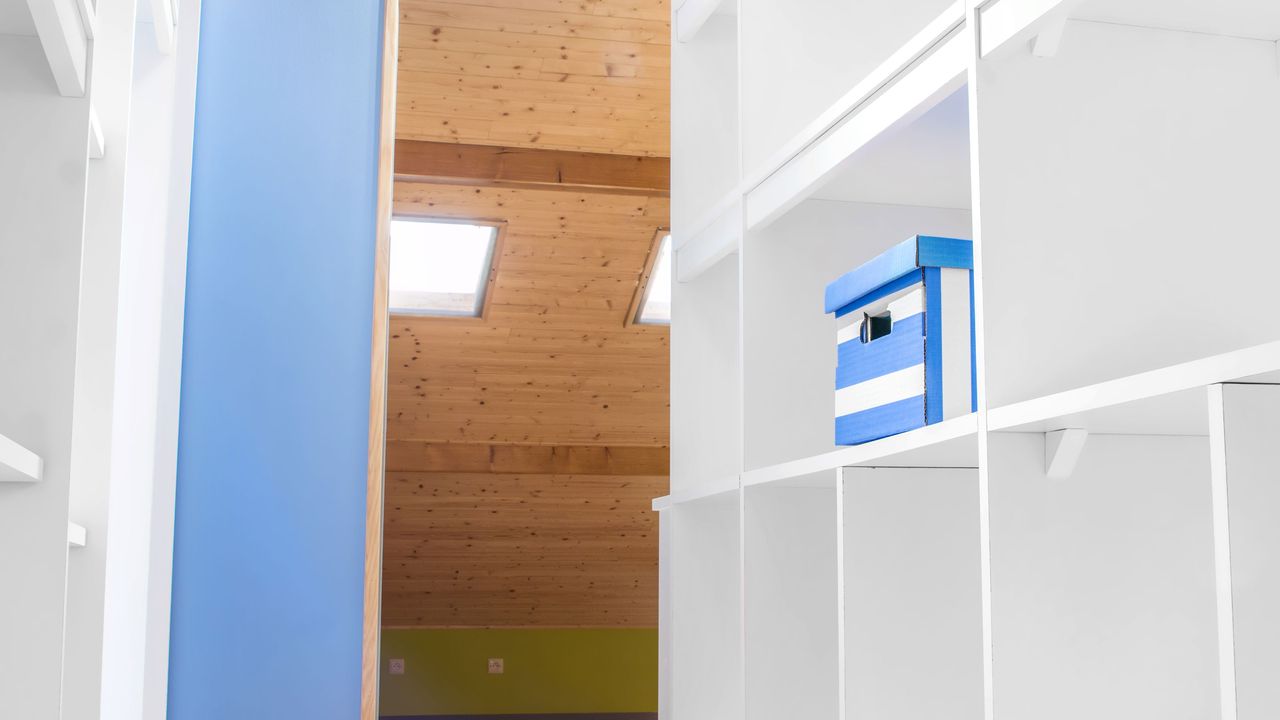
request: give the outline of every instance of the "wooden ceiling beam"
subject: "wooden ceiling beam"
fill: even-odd
[[[604,192],[666,197],[670,190],[670,160],[664,157],[637,156],[398,139],[395,152],[395,172],[397,180],[443,184],[562,190],[580,192]]]
[[[452,443],[389,439],[387,443],[386,464],[388,472],[536,473],[543,474],[634,476],[666,476],[669,471],[669,449],[665,447],[623,446],[551,445]]]

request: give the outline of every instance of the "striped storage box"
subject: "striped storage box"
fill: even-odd
[[[825,311],[836,314],[837,360],[835,391],[835,444],[854,445],[896,434],[975,411],[976,401],[973,308],[972,242],[966,240],[916,235],[828,285],[825,296]]]

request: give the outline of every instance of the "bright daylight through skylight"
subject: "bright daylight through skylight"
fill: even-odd
[[[491,226],[416,219],[396,218],[391,222],[389,306],[392,313],[462,316],[480,316],[483,305],[497,229]]]
[[[649,279],[645,297],[637,321],[641,323],[662,324],[671,322],[671,258],[670,237],[668,233],[661,241],[658,258]]]

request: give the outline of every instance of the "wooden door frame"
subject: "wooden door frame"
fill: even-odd
[[[392,216],[399,17],[399,0],[384,0],[381,54],[381,85],[373,311],[372,326],[369,425],[363,596],[363,613],[360,720],[377,720],[379,695],[381,594],[384,508],[384,488],[389,319],[388,314],[389,235]]]

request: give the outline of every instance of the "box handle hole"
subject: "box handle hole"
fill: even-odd
[[[874,316],[864,313],[864,319],[862,323],[860,335],[863,343],[869,343],[875,340],[888,335],[892,333],[892,320],[891,313],[885,312]]]

